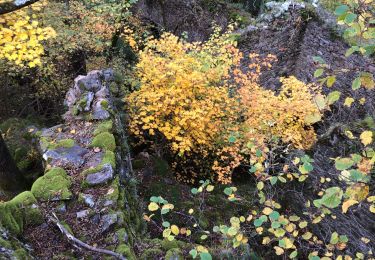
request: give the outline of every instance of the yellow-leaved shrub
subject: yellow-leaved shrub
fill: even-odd
[[[130,131],[143,142],[157,142],[168,147],[174,159],[172,165],[178,173],[177,177],[192,183],[194,178],[215,173],[215,179],[222,183],[230,183],[233,170],[242,164],[256,165],[256,174],[261,172],[268,153],[270,140],[278,137],[284,144],[290,144],[297,148],[309,148],[315,142],[316,136],[312,124],[321,119],[321,113],[314,99],[320,90],[311,85],[307,85],[293,77],[281,79],[282,87],[279,94],[261,87],[258,82],[262,67],[270,67],[274,58],[270,55],[262,60],[256,55],[250,56],[257,61],[251,64],[249,72],[244,73],[239,69],[242,55],[236,47],[229,32],[220,35],[218,28],[207,42],[188,43],[169,33],[164,33],[160,39],[152,39],[148,41],[144,50],[140,52],[137,73],[141,87],[127,97],[130,119]]]
[[[55,37],[56,33],[53,28],[41,26],[37,18],[37,12],[41,10],[46,5],[46,1],[40,1],[32,5],[4,15],[0,16],[0,58],[12,62],[21,67],[26,66],[30,67],[30,68],[41,65],[41,56],[44,52],[42,42],[52,37]]]

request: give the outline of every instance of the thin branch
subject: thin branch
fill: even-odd
[[[30,5],[39,1],[40,0],[12,0],[12,1],[1,3],[0,4],[0,15],[6,14],[18,10],[22,8]]]
[[[73,236],[59,221],[55,213],[52,213],[53,217],[48,218],[56,225],[65,236],[66,236],[69,241],[69,242],[73,243],[73,244],[86,249],[89,250],[100,253],[110,255],[122,260],[127,260],[127,258],[126,258],[120,254],[109,250],[93,247],[87,244]]]

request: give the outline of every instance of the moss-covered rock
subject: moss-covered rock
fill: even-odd
[[[56,167],[50,170],[43,176],[37,179],[32,186],[31,191],[36,198],[42,200],[64,200],[69,199],[72,195],[69,189],[71,185],[71,181],[70,178],[65,171],[61,168]]]
[[[43,223],[42,215],[38,207],[36,198],[34,196],[30,191],[26,191],[14,197],[11,201],[0,203],[0,224],[14,234],[18,235],[22,233],[25,226],[30,225]]]
[[[94,136],[95,136],[102,133],[107,132],[112,132],[113,124],[112,120],[107,120],[99,124],[98,125],[94,131]]]
[[[116,168],[116,160],[114,152],[106,150],[104,155],[102,159],[101,165],[102,164],[111,164],[113,168]]]
[[[93,141],[92,139],[91,147],[98,147],[106,150],[113,151],[115,150],[116,146],[115,138],[114,135],[108,132],[103,132],[94,137]]]
[[[53,149],[62,148],[60,147],[65,148],[70,148],[74,146],[75,144],[74,140],[72,139],[63,139],[61,140],[60,140],[55,143],[49,143],[48,148],[49,149]]]

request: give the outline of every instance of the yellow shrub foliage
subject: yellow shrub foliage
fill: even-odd
[[[230,68],[240,53],[229,44],[227,35],[219,37],[217,33],[206,44],[191,44],[181,41],[174,35],[167,33],[158,40],[153,39],[148,42],[145,50],[140,53],[140,61],[138,65],[138,75],[142,85],[140,89],[130,95],[127,99],[130,105],[130,114],[131,118],[130,129],[136,136],[151,137],[158,133],[168,141],[171,151],[182,155],[203,145],[207,150],[213,147],[215,139],[220,132],[224,123],[230,122],[233,112],[232,108],[236,101],[228,96],[228,87],[223,83],[229,75]]]
[[[0,59],[5,59],[12,62],[22,67],[26,65],[30,68],[41,65],[40,57],[45,52],[41,42],[57,35],[51,27],[41,27],[38,21],[36,13],[42,9],[46,4],[45,0],[34,4],[30,7],[26,7],[10,13],[2,15],[0,18]]]
[[[256,166],[256,174],[263,170],[262,164],[267,158],[269,141],[277,136],[283,143],[290,144],[297,148],[310,148],[316,138],[312,124],[321,119],[321,113],[314,99],[319,92],[314,86],[305,84],[294,77],[281,79],[282,86],[279,94],[261,87],[258,82],[262,67],[270,67],[274,58],[270,55],[262,60],[256,55],[250,56],[257,61],[250,65],[250,71],[245,74],[239,68],[241,55],[228,33],[221,35],[217,29],[210,40],[204,43],[188,43],[167,32],[159,40],[151,39],[144,50],[140,52],[140,60],[137,67],[141,87],[126,98],[129,106],[131,132],[144,141],[160,141],[168,145],[172,154],[179,155],[173,165],[177,167],[179,165],[189,169],[188,175],[196,177],[203,173],[209,174],[213,170],[216,174],[216,179],[222,183],[230,183],[233,170],[244,163]],[[192,169],[192,165],[199,167],[198,173]]]

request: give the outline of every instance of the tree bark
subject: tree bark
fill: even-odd
[[[0,3],[0,15],[6,14],[17,10],[30,5],[34,3],[40,1],[38,0],[10,0],[12,1],[4,2]]]
[[[22,191],[25,185],[25,180],[22,174],[17,167],[12,157],[2,136],[0,131],[0,189],[5,191],[14,192]]]

